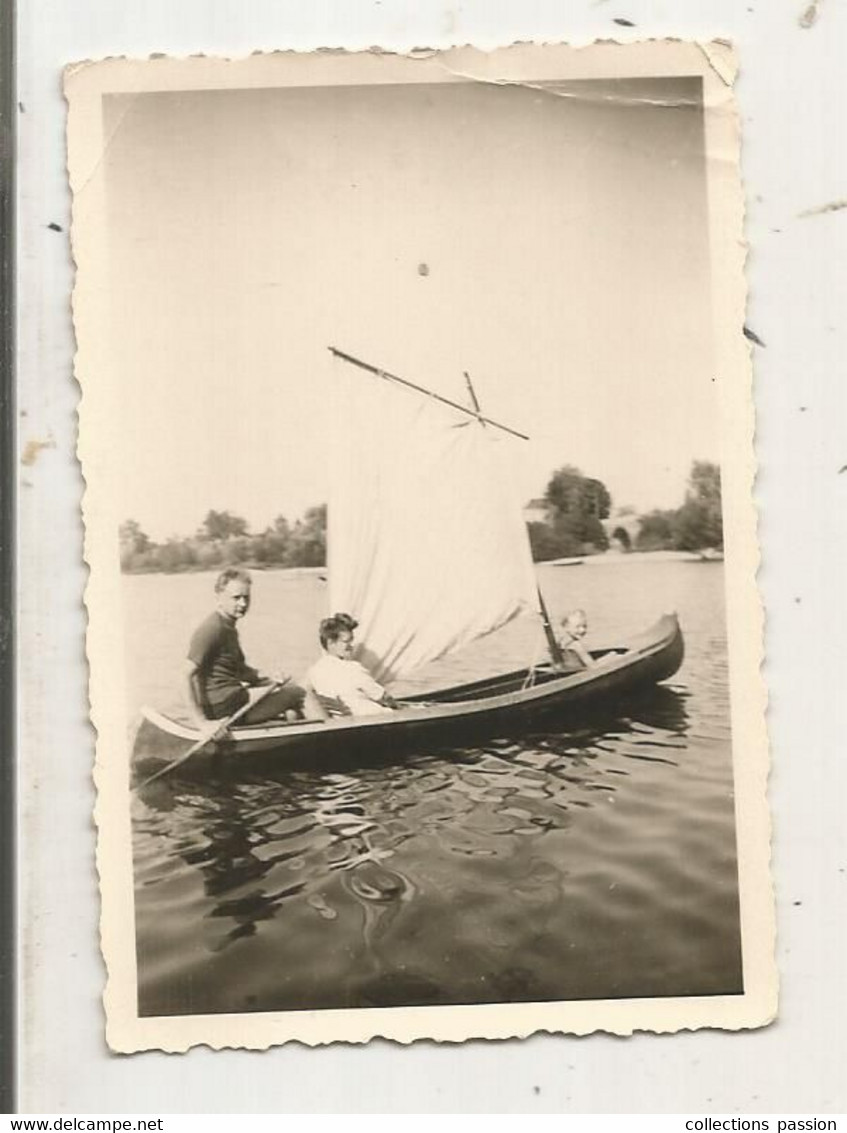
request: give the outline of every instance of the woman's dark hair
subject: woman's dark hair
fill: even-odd
[[[343,632],[353,632],[359,624],[350,614],[340,612],[322,620],[319,627],[319,637],[321,646],[325,649],[330,642],[337,641]]]

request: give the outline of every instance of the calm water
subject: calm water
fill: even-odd
[[[498,739],[478,747],[421,754],[402,762],[201,781],[162,779],[133,802],[140,1013],[144,1015],[407,1004],[725,994],[742,990],[721,565],[625,560],[615,564],[539,570],[550,609],[558,615],[579,604],[589,610],[590,646],[643,626],[665,609],[678,609],[686,639],[686,663],[671,683],[571,729]],[[177,707],[180,669],[190,631],[210,607],[212,575],[126,577],[131,713],[144,702]],[[254,606],[240,630],[249,661],[300,673],[315,657],[314,629],[325,608],[326,586],[318,577],[272,572],[256,575]],[[492,672],[530,660],[537,641],[534,628],[514,624],[461,657],[432,667],[416,687]]]

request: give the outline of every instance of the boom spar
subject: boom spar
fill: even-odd
[[[334,347],[330,346],[329,351],[336,357],[385,380],[392,381],[447,405],[464,414],[472,417],[484,424],[490,425],[523,440],[530,440],[527,435],[484,416],[479,411],[474,411],[435,392],[361,360]]]

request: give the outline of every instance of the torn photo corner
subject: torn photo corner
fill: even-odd
[[[108,1045],[118,1052],[425,1038],[435,1040],[763,1026],[775,1018],[777,997],[756,522],[750,348],[744,337],[743,210],[732,49],[724,43],[657,42],[394,53],[324,53],[81,63],[66,70],[82,467],[90,676]]]

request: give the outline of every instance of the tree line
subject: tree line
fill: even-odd
[[[602,552],[608,549],[609,541],[602,521],[609,517],[612,503],[611,497],[605,485],[599,480],[584,476],[579,469],[568,465],[559,469],[551,476],[541,503],[545,518],[530,520],[528,527],[533,559],[537,562],[564,557],[580,556]]]
[[[612,502],[609,492],[601,481],[584,476],[577,467],[565,466],[553,473],[540,504],[545,518],[531,521],[528,525],[534,560],[539,561],[601,553],[610,547],[609,528],[625,550],[645,551],[666,550],[695,551],[707,549],[723,550],[723,538],[720,469],[715,463],[695,460],[692,465],[683,502],[677,509],[655,510],[638,516],[634,539],[624,525],[603,524],[611,516]],[[622,519],[629,509],[622,509],[616,514]]]
[[[217,569],[235,565],[255,568],[324,566],[326,561],[326,504],[307,508],[303,516],[292,524],[281,514],[271,526],[258,533],[250,533],[246,519],[226,511],[210,510],[195,534],[186,538],[172,537],[162,543],[153,542],[134,519],[124,522],[119,530],[121,568],[126,572],[168,572]]]
[[[282,514],[260,533],[251,533],[246,520],[227,511],[210,510],[193,537],[173,537],[160,544],[151,540],[134,519],[120,525],[120,562],[124,572],[169,572],[218,569],[235,564],[256,569],[280,567],[320,567],[326,564],[327,506],[323,504],[308,508],[302,517],[291,524]],[[608,522],[612,507],[611,495],[600,480],[586,476],[574,466],[564,466],[553,473],[537,509],[542,515],[527,523],[534,562],[600,553],[609,549]],[[638,517],[634,540],[623,530],[625,548],[638,551],[723,549],[720,472],[717,465],[704,461],[693,462],[683,503],[677,509],[654,510]]]
[[[636,541],[636,549],[642,551],[669,549],[684,551],[697,551],[706,549],[723,550],[722,500],[720,470],[717,465],[706,461],[695,461],[692,466],[684,500],[680,508],[668,510],[654,510],[639,517],[639,529]]]

